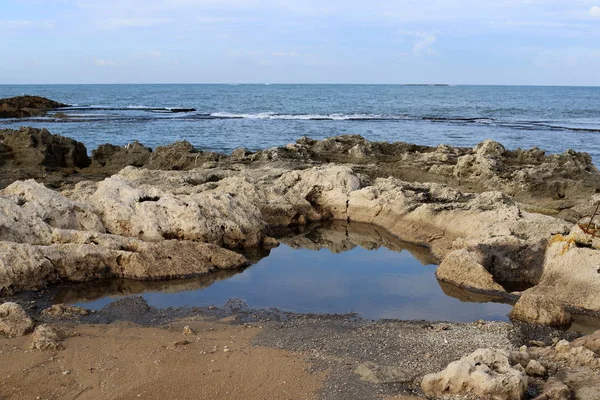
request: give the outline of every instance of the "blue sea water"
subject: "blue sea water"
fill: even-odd
[[[429,145],[444,143],[457,146],[472,146],[487,138],[497,140],[510,149],[536,146],[554,154],[570,148],[591,153],[597,164],[600,159],[600,87],[441,86],[361,85],[241,85],[0,85],[0,98],[25,94],[35,94],[73,105],[73,109],[64,111],[72,118],[60,119],[51,117],[0,121],[0,128],[13,128],[24,125],[46,128],[55,133],[71,137],[85,143],[89,151],[102,143],[124,144],[136,140],[153,147],[185,139],[201,149],[226,152],[242,146],[255,150],[290,143],[303,136],[319,138],[342,134],[359,134],[371,140],[386,141],[401,141]],[[196,108],[195,112],[172,113],[170,108]]]

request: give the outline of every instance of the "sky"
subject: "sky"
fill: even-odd
[[[600,0],[396,0],[83,0],[0,0],[0,84],[75,83],[336,83],[395,84],[418,83],[600,86]]]

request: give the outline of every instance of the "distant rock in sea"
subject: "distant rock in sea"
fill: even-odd
[[[64,107],[68,107],[68,105],[61,103],[42,97],[25,95],[16,97],[0,99],[0,118],[23,118],[37,116],[44,116],[48,110]]]

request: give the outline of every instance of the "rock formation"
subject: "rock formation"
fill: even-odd
[[[63,350],[63,343],[62,343],[66,336],[62,330],[58,328],[43,324],[36,327],[33,333],[32,338],[32,342],[30,348],[33,350],[47,351],[50,350]]]
[[[373,225],[404,241],[427,249],[427,263],[439,262],[438,279],[480,294],[516,299],[521,293],[507,293],[504,286],[515,281],[531,286],[512,317],[540,323],[567,324],[569,317],[557,312],[568,306],[600,312],[597,294],[599,287],[600,239],[590,239],[575,224],[547,214],[543,204],[587,211],[593,204],[587,196],[600,186],[600,175],[586,154],[567,152],[561,155],[545,155],[540,149],[507,151],[498,143],[486,141],[471,149],[442,146],[435,148],[397,143],[374,143],[357,136],[343,136],[319,141],[303,138],[295,144],[254,153],[240,151],[231,157],[198,151],[185,141],[151,151],[138,143],[123,147],[104,145],[94,152],[92,166],[78,162],[78,143],[36,129],[2,132],[6,148],[16,147],[11,141],[21,137],[20,154],[35,152],[34,165],[77,169],[77,179],[55,191],[33,181],[18,181],[0,191],[0,293],[37,288],[62,280],[85,281],[105,277],[126,277],[136,279],[180,278],[247,265],[247,259],[229,250],[276,244],[271,235],[279,229],[332,220]],[[547,304],[537,314],[529,312],[541,304]],[[53,157],[54,163],[44,161],[57,152],[64,157]],[[21,162],[22,155],[9,162]],[[118,168],[116,175],[104,176]],[[416,171],[429,171],[417,176]]]
[[[67,107],[68,105],[37,96],[29,96],[25,95],[16,97],[0,99],[0,118],[23,118],[37,116],[44,116],[48,110],[64,107]]]
[[[508,400],[521,400],[524,396],[527,386],[527,377],[522,367],[517,368],[510,365],[508,351],[493,349],[480,349],[465,357],[448,365],[446,369],[439,373],[426,375],[422,380],[421,387],[426,394],[438,397],[461,395],[479,399]]]
[[[0,334],[4,334],[10,337],[22,336],[30,332],[34,328],[34,323],[21,306],[15,303],[7,302],[0,305]]]

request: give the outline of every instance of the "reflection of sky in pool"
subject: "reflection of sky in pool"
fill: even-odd
[[[228,299],[237,298],[245,300],[251,308],[275,307],[285,311],[313,313],[342,313],[357,312],[363,317],[372,319],[385,318],[438,320],[465,322],[481,319],[492,320],[506,320],[511,305],[492,303],[465,303],[444,294],[434,275],[436,265],[423,265],[407,251],[395,252],[382,247],[376,250],[367,250],[358,246],[345,252],[335,254],[326,248],[318,251],[303,249],[295,249],[283,244],[272,251],[270,255],[244,271],[227,279],[216,282],[207,288],[176,293],[148,292],[142,295],[151,306],[164,307],[223,305]],[[91,308],[100,308],[120,297],[110,297],[81,305]]]

